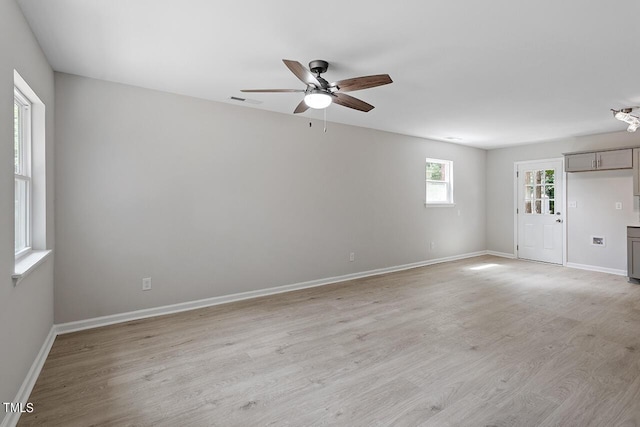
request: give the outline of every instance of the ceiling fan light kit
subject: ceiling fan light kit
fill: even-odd
[[[630,132],[635,132],[640,126],[640,117],[631,114],[634,108],[633,106],[629,108],[625,108],[618,110],[611,110],[613,114],[616,119],[629,124],[627,131]]]
[[[371,111],[374,106],[343,92],[347,92],[371,88],[388,84],[393,82],[388,74],[366,76],[347,79],[332,83],[322,78],[321,74],[326,72],[329,66],[329,62],[322,60],[316,60],[309,62],[309,70],[297,61],[283,59],[284,63],[297,78],[307,85],[306,89],[255,89],[241,90],[241,92],[283,93],[292,92],[305,92],[304,98],[298,105],[294,111],[295,114],[305,112],[308,108],[319,109],[325,109],[333,103],[349,108],[365,112]]]
[[[304,100],[305,104],[309,107],[315,109],[324,109],[328,107],[332,103],[332,99],[331,95],[320,90],[315,89],[310,91],[305,95]]]

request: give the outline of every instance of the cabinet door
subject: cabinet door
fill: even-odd
[[[634,196],[640,196],[640,149],[635,148],[637,149],[633,149],[633,176]]]
[[[627,252],[628,260],[628,269],[627,276],[633,278],[640,279],[640,239],[634,238],[628,238]]]
[[[597,155],[597,169],[627,169],[632,168],[633,162],[632,149],[624,149],[622,150],[617,150],[598,152]]]
[[[583,153],[581,154],[570,154],[565,156],[565,172],[573,172],[595,170],[596,168],[596,153]]]

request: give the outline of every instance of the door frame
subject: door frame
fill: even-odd
[[[562,189],[563,199],[561,205],[564,212],[562,226],[562,265],[566,267],[567,261],[567,222],[568,218],[567,209],[568,204],[567,199],[567,174],[564,169],[564,157],[560,157],[556,158],[536,159],[535,160],[519,161],[514,162],[513,180],[514,178],[513,195],[513,211],[514,233],[513,252],[516,259],[520,259],[518,252],[518,216],[517,212],[518,206],[518,179],[517,174],[519,166],[535,163],[550,161],[560,161],[562,169],[561,173],[563,178]]]

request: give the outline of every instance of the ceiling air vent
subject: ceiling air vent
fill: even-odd
[[[263,102],[261,101],[251,99],[243,98],[242,98],[234,96],[230,96],[230,98],[229,99],[234,101],[250,103],[251,104],[260,104]]]

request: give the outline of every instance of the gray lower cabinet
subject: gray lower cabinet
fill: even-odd
[[[631,227],[630,225],[627,229],[627,239],[628,275],[629,278],[640,279],[640,227]]]

